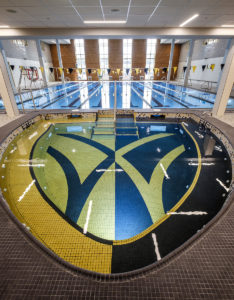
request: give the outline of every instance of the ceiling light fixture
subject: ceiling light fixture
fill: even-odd
[[[0,28],[9,28],[9,26],[7,25],[0,25]]]
[[[234,27],[234,24],[230,25],[232,24],[228,25],[229,24],[225,25],[221,25],[221,27],[230,27],[230,28]]]
[[[196,14],[194,15],[190,18],[188,19],[179,26],[182,27],[190,22],[199,16],[199,14]]]
[[[87,21],[82,21],[86,24],[125,24],[126,22],[126,20],[107,20],[109,21],[105,20],[89,20]]]

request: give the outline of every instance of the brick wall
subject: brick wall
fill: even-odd
[[[85,40],[85,52],[86,68],[89,69],[98,69],[100,68],[99,57],[99,46],[98,39],[92,39],[88,40]],[[91,75],[87,73],[87,77],[90,76],[92,76],[92,80],[98,80],[98,74],[96,73],[92,73]]]
[[[157,40],[156,47],[155,64],[155,68],[160,68],[168,67],[169,63],[170,53],[171,49],[171,45],[169,44],[160,44],[160,40]],[[179,44],[175,44],[174,51],[172,67],[176,66],[178,67],[180,52],[181,45]],[[155,80],[159,80],[164,79],[167,77],[167,73],[165,73],[160,69],[159,74],[155,74],[154,77]],[[172,69],[171,76],[171,80],[175,78],[176,77],[176,73],[174,76],[174,72]]]
[[[72,68],[76,68],[76,60],[75,51],[74,40],[71,40],[71,44],[64,45],[60,45],[60,48],[63,66],[64,69]],[[57,53],[57,49],[56,45],[50,45],[51,54],[52,58],[53,66],[55,67],[59,67],[58,57]],[[64,73],[65,77],[72,81],[78,80],[78,75],[76,71],[74,71],[70,74],[65,71]],[[57,81],[59,80],[60,74],[58,71],[54,71],[55,79]]]
[[[116,69],[118,68],[122,70],[123,64],[123,41],[120,39],[110,39],[109,42],[109,68],[117,70]],[[119,79],[119,75],[115,72],[111,72],[111,74],[110,74],[113,78],[113,80],[117,80]]]

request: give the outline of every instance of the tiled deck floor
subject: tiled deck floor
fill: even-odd
[[[0,298],[5,299],[29,299],[41,297],[53,297],[84,299],[201,299],[234,299],[234,206],[233,202],[228,210],[215,225],[187,250],[158,269],[147,274],[139,278],[121,282],[100,282],[87,278],[82,275],[72,274],[43,254],[41,250],[37,249],[27,240],[21,232],[5,213],[0,205]]]

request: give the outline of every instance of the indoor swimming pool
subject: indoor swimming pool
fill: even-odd
[[[115,82],[104,81],[90,82],[84,81],[82,82],[70,82],[65,84],[61,84],[40,90],[34,90],[31,92],[24,92],[15,96],[18,108],[28,110],[37,109],[103,109],[114,108],[116,103],[116,109],[142,109],[179,108],[211,109],[214,104],[216,95],[208,92],[197,90],[163,82],[154,81],[130,81],[116,82],[116,97],[115,94]],[[234,99],[230,98],[228,102],[227,108],[230,109],[234,108]],[[5,109],[2,102],[0,99],[0,109]]]
[[[184,243],[205,226],[221,209],[228,195],[232,177],[232,167],[228,152],[221,141],[208,129],[192,120],[181,121],[170,119],[164,119],[154,115],[149,119],[141,120],[135,114],[117,113],[116,122],[110,110],[83,118],[77,116],[46,119],[42,118],[25,126],[10,142],[2,156],[0,164],[0,185],[1,191],[11,210],[17,218],[34,237],[60,258],[79,268],[100,273],[115,274],[138,270],[159,261]],[[91,83],[87,86],[91,93],[102,93],[99,83]],[[143,94],[140,83],[129,85],[132,90],[131,95]],[[114,87],[111,83],[105,86],[111,95],[108,101],[113,104],[113,91]],[[69,83],[67,93],[71,93],[78,88]],[[124,84],[119,82],[118,93],[124,93]],[[140,105],[140,97],[129,100]],[[76,99],[70,99],[67,104],[72,103]],[[50,105],[59,105],[59,101]],[[160,89],[165,89],[161,84]]]

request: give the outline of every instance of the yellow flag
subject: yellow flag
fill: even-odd
[[[159,68],[154,68],[154,73],[157,74],[159,70]]]
[[[82,73],[82,68],[79,68],[78,70],[81,75]]]
[[[63,73],[63,68],[58,68],[59,71],[62,76]]]
[[[100,77],[101,73],[101,69],[97,69],[98,74]]]
[[[210,69],[211,67],[212,72],[214,70],[215,66],[215,64],[211,64]]]
[[[136,74],[139,74],[139,68],[135,68]]]
[[[96,69],[94,69],[93,71],[92,69],[92,73],[96,74],[94,73],[96,73]]]
[[[118,76],[120,73],[121,69],[116,69]]]
[[[176,66],[173,67],[174,73],[175,75],[176,72],[178,67]]]
[[[44,72],[44,68],[42,67],[40,67],[41,72],[43,73]]]
[[[69,73],[69,69],[66,69],[66,72]]]
[[[192,66],[193,72],[195,72],[195,71],[197,67],[198,66]]]
[[[24,67],[23,66],[19,66],[19,67],[22,71]]]

